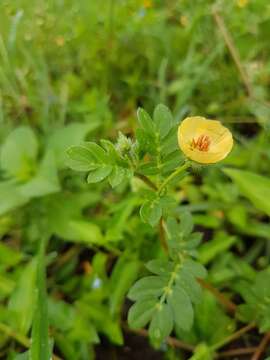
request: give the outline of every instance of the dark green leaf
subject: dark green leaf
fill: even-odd
[[[144,327],[152,318],[153,315],[156,310],[155,305],[156,307],[156,301],[153,299],[145,299],[139,301],[132,305],[132,306],[129,311],[128,316],[128,322],[130,326],[131,327],[136,329]]]
[[[138,300],[149,297],[150,296],[159,296],[163,292],[163,288],[167,285],[168,280],[165,278],[154,276],[149,276],[141,279],[136,282],[130,290],[128,294],[128,297],[132,300]]]
[[[176,325],[184,330],[188,331],[190,330],[193,323],[193,319],[194,315],[192,305],[190,300],[188,296],[185,291],[178,287],[174,287],[172,292],[168,297],[168,304],[170,305],[173,312],[174,318]]]
[[[171,309],[167,304],[163,304],[155,312],[150,324],[149,329],[149,334],[152,339],[159,342],[161,341],[165,338],[169,336],[173,328],[173,317]]]

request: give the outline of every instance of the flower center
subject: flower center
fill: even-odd
[[[197,139],[193,138],[191,144],[191,149],[199,149],[197,150],[206,152],[210,149],[209,148],[211,141],[209,136],[205,135],[200,135]]]

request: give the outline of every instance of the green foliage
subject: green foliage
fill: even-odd
[[[51,357],[51,350],[49,340],[49,327],[47,301],[46,277],[45,254],[45,248],[46,240],[44,236],[40,243],[40,247],[37,262],[36,287],[36,302],[35,306],[33,323],[31,336],[32,340],[29,354],[30,360],[49,360]]]
[[[21,273],[15,288],[9,299],[8,309],[9,309],[12,315],[10,319],[10,323],[12,327],[20,332],[21,334],[26,335],[30,328],[32,322],[34,311],[34,304],[36,284],[37,268],[37,259],[33,259],[24,269]],[[24,314],[20,316],[21,312]]]
[[[270,312],[269,308],[270,290],[268,285],[270,277],[270,270],[269,268],[257,273],[253,283],[243,282],[240,287],[239,290],[246,303],[239,306],[239,317],[243,320],[248,322],[251,321],[256,321],[258,324],[261,332],[268,332],[270,329]]]
[[[138,145],[138,155],[140,159],[148,153],[149,160],[139,165],[138,170],[141,173],[145,175],[165,175],[181,164],[182,158],[181,154],[178,149],[176,133],[176,125],[170,110],[165,105],[161,104],[156,106],[154,111],[153,120],[150,116],[144,109],[140,108],[137,113],[137,115],[140,126],[136,134]]]
[[[128,167],[128,163],[125,159],[126,155],[122,156],[121,152],[122,152],[121,144],[118,152],[116,148],[110,141],[104,140],[102,142],[103,147],[91,142],[78,146],[71,147],[68,151],[68,155],[70,160],[69,165],[73,170],[82,171],[90,171],[87,178],[87,183],[96,183],[108,178],[112,187],[119,185],[125,178],[129,178],[132,174],[131,170]]]
[[[170,334],[173,328],[174,324],[180,328],[189,331],[193,323],[193,311],[192,302],[197,304],[200,300],[200,288],[195,277],[203,278],[206,274],[204,268],[192,260],[180,258],[178,261],[156,260],[149,262],[146,266],[154,275],[145,277],[137,281],[133,286],[129,292],[128,297],[132,300],[137,302],[131,308],[129,312],[128,320],[131,327],[136,328],[144,327],[150,321],[149,332],[151,337],[156,341],[160,342]]]
[[[270,195],[270,180],[266,177],[250,172],[241,170],[231,169],[225,169],[225,173],[231,177],[234,182],[238,185],[240,190],[243,194],[245,196],[253,203],[256,208],[264,212],[270,216],[270,205],[269,201]]]
[[[126,316],[134,328],[148,327],[151,343],[162,352],[164,358],[214,359],[221,345],[240,328],[242,322],[255,322],[261,333],[269,331],[269,199],[270,154],[269,121],[269,28],[269,1],[219,1],[215,10],[212,1],[171,1],[115,0],[49,1],[14,0],[0,2],[0,139],[0,352],[2,358],[21,360],[33,357],[39,359],[53,357],[52,352],[64,360],[86,360],[98,357],[155,357],[146,342],[142,343],[137,334],[127,335]],[[177,143],[177,126],[184,117],[195,115],[220,120],[233,131],[234,149],[224,162],[228,167],[221,171],[222,163],[205,167],[186,163]],[[210,293],[202,290],[197,279],[207,275],[203,265],[208,267],[207,283],[238,304],[235,316],[227,312]],[[228,32],[250,88],[247,92],[212,10],[216,11]],[[194,347],[193,354],[169,346],[168,334]],[[256,346],[264,335],[255,332],[244,336]],[[40,253],[40,242],[47,233],[50,238],[45,252]],[[233,348],[244,343],[241,338],[227,346]],[[134,302],[127,301],[127,294],[135,291]],[[187,168],[176,173],[183,165]]]

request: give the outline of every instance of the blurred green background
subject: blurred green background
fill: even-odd
[[[0,359],[28,359],[19,354],[28,348],[35,306],[36,277],[40,275],[38,249],[43,238],[48,242],[46,257],[50,337],[54,340],[56,354],[63,359],[137,359],[146,354],[144,359],[185,359],[175,350],[164,348],[159,354],[141,340],[130,338],[123,329],[126,309],[125,294],[141,270],[143,262],[159,254],[160,249],[156,242],[156,235],[148,225],[142,224],[137,210],[142,201],[136,190],[136,183],[121,185],[116,191],[103,184],[88,186],[84,176],[67,169],[65,149],[84,140],[106,138],[114,140],[119,131],[132,137],[137,126],[136,110],[139,105],[151,112],[156,104],[161,102],[169,106],[178,121],[189,115],[200,115],[220,120],[233,131],[236,145],[225,164],[270,177],[270,146],[269,136],[270,106],[269,99],[270,77],[270,5],[268,0],[192,1],[160,0],[47,0],[2,0],[0,4],[0,226]],[[201,246],[200,260],[209,266],[211,281],[218,286],[225,284],[230,287],[240,276],[250,280],[257,269],[266,268],[270,259],[270,227],[267,216],[270,212],[269,182],[263,188],[252,178],[240,177],[233,184],[217,166],[191,174],[175,193],[175,198],[193,213],[196,226],[205,233],[208,241]],[[222,320],[210,326],[222,328],[220,337],[233,331],[234,323],[217,307],[217,317]],[[203,340],[213,342],[213,332],[202,327],[191,340],[196,344]],[[213,311],[206,296],[204,314],[209,320]],[[243,178],[249,181],[243,185]]]

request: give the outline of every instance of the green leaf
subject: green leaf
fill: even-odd
[[[201,245],[198,251],[198,257],[200,261],[202,264],[206,264],[217,257],[220,254],[224,252],[234,245],[237,241],[238,240],[236,236],[231,236],[223,232],[222,233],[218,233],[210,242],[207,242]]]
[[[128,322],[131,328],[138,329],[143,327],[151,320],[153,315],[156,310],[155,305],[156,307],[156,301],[153,299],[145,299],[139,301],[132,305],[132,306],[129,311],[128,316]]]
[[[191,327],[193,323],[193,317],[194,317],[192,305],[190,300],[188,296],[185,291],[178,287],[174,287],[173,291],[169,294],[168,299],[168,303],[171,307],[174,316],[174,320],[177,326],[182,329],[188,331]]]
[[[52,298],[48,298],[48,313],[50,324],[56,329],[62,330],[63,331],[67,331],[71,329],[74,325],[75,317],[78,316],[78,315],[74,307],[70,304],[61,300],[56,300]]]
[[[161,138],[164,138],[169,132],[173,125],[173,119],[172,115],[170,111],[165,105],[161,104],[157,105],[154,111],[154,122],[159,132]]]
[[[122,200],[122,202],[113,207],[113,215],[110,219],[107,224],[106,240],[109,241],[117,242],[123,239],[124,235],[127,231],[127,224],[134,210],[138,205],[140,203],[140,199],[135,195],[131,194],[131,195]]]
[[[180,213],[180,228],[183,235],[185,237],[190,235],[192,231],[194,226],[193,221],[192,215],[189,212],[185,211]]]
[[[66,240],[79,243],[83,243],[90,246],[94,244],[99,245],[104,244],[105,240],[103,235],[99,226],[92,222],[82,215],[84,209],[96,203],[99,199],[99,195],[89,191],[83,191],[80,193],[74,194],[62,192],[62,193],[56,194],[48,198],[46,205],[46,216],[50,232]]]
[[[111,165],[104,165],[99,168],[90,172],[87,178],[87,182],[90,183],[95,183],[99,182],[103,180],[108,176],[109,176],[113,169]]]
[[[140,126],[146,131],[146,133],[152,134],[155,131],[154,124],[150,116],[144,109],[140,108],[139,108],[137,112],[137,115]]]
[[[67,163],[70,168],[76,171],[89,171],[94,169],[97,167],[95,159],[93,157],[92,152],[85,146],[82,145],[78,146],[74,146],[70,147],[67,151],[68,158],[68,162]]]
[[[23,195],[20,191],[19,187],[12,183],[8,181],[7,181],[0,183],[0,199],[1,197],[0,206],[0,215],[2,215],[19,207],[25,204],[29,201],[29,197]]]
[[[176,285],[179,285],[181,289],[183,289],[188,295],[193,303],[196,304],[200,303],[202,295],[202,290],[195,277],[189,272],[184,268],[181,271],[180,275],[177,279],[176,281]]]
[[[108,310],[108,307],[100,304],[96,304],[90,297],[90,301],[87,297],[81,301],[77,302],[78,308],[83,316],[88,319],[92,321],[95,326],[97,330],[103,333],[108,337],[110,341],[118,345],[123,345],[123,338],[122,334],[121,327],[118,320],[113,319],[111,315]]]
[[[270,277],[270,266],[264,270],[257,273],[254,282],[252,283],[247,282],[246,285],[240,288],[240,292],[246,303],[238,306],[238,314],[240,319],[248,322],[252,320],[257,322],[259,326],[260,332],[266,332],[270,331],[270,310],[269,306],[270,296],[270,289],[269,285]]]
[[[85,142],[84,145],[90,152],[97,163],[101,164],[105,164],[110,162],[110,160],[108,156],[103,148],[97,144],[93,142]]]
[[[30,360],[51,360],[51,348],[49,340],[49,326],[48,315],[47,300],[46,279],[45,254],[45,238],[43,238],[40,243],[40,247],[38,256],[37,273],[36,286],[37,296],[36,301],[35,312],[32,329],[31,339],[30,356]]]
[[[67,154],[66,150],[73,145],[79,145],[84,139],[88,133],[96,129],[100,123],[92,121],[91,123],[70,123],[67,125],[55,130],[49,137],[47,143],[47,148],[54,152],[55,158],[56,156],[57,166],[61,168],[65,167],[68,161]]]
[[[54,156],[50,150],[45,155],[35,176],[25,184],[19,186],[20,191],[23,196],[31,198],[35,197],[39,197],[51,194],[60,191],[60,185],[58,177],[56,165]]]
[[[213,352],[212,352],[210,347],[209,347],[205,344],[201,344],[197,346],[192,357],[191,356],[190,360],[212,360],[213,358]]]
[[[0,157],[1,165],[2,169],[6,172],[8,176],[16,177],[19,180],[24,180],[28,179],[31,174],[33,170],[34,163],[37,156],[38,148],[38,144],[36,136],[31,127],[21,126],[12,131],[7,138],[3,144],[1,150]]]
[[[150,324],[149,329],[149,333],[150,337],[153,341],[157,341],[159,342],[168,337],[173,329],[173,317],[171,309],[168,304],[162,304],[161,307],[156,310]]]
[[[156,259],[150,261],[146,264],[146,268],[153,273],[159,275],[165,275],[173,271],[174,264],[165,259]]]
[[[110,311],[113,316],[121,314],[121,309],[126,295],[130,287],[137,277],[139,270],[140,266],[140,262],[137,260],[133,260],[127,259],[123,257],[119,259],[113,271],[110,284],[111,288],[111,293],[109,303],[110,301]]]
[[[107,152],[110,158],[114,162],[118,160],[119,160],[119,155],[114,144],[108,140],[101,139],[100,141],[102,145]]]
[[[207,275],[207,271],[204,266],[193,260],[189,259],[185,261],[184,265],[184,269],[188,272],[189,272],[195,277],[202,278],[202,279],[206,277]]]
[[[212,345],[218,343],[229,336],[234,333],[236,326],[236,321],[226,314],[223,307],[218,303],[216,299],[209,291],[205,290],[203,293],[202,300],[199,304],[196,304],[195,309],[195,319],[194,328],[198,337],[198,341],[204,341]]]
[[[82,341],[82,340],[88,343],[99,343],[99,338],[95,327],[91,321],[81,314],[78,314],[75,318],[73,325],[72,331],[70,332],[70,336],[71,340],[76,341]]]
[[[270,216],[270,179],[264,176],[253,173],[248,171],[232,169],[227,169],[222,170],[238,185],[243,195],[249,199],[254,205],[258,209],[264,212]]]
[[[99,226],[89,221],[83,220],[72,220],[67,224],[66,225],[66,229],[65,233],[66,235],[66,239],[70,240],[74,242],[84,243],[89,245],[94,244],[99,245],[104,244],[104,238],[101,232],[101,230]],[[70,231],[70,233],[69,234],[66,232]],[[64,236],[63,232],[62,233]]]
[[[35,295],[36,275],[37,259],[33,259],[24,269],[21,273],[20,277],[17,282],[14,290],[9,300],[8,307],[9,310],[14,313],[15,316],[10,318],[10,323],[13,328],[17,330],[20,334],[26,335],[28,332],[32,323],[33,315],[33,310],[35,302]]]
[[[150,224],[153,227],[157,225],[162,215],[162,208],[159,197],[153,200],[147,200],[142,206],[140,210],[140,215],[143,221]]]
[[[127,174],[126,169],[123,168],[118,166],[114,166],[111,173],[110,172],[109,178],[109,182],[112,187],[113,188],[117,186],[122,183],[122,182]]]
[[[0,269],[5,269],[17,265],[23,258],[24,257],[22,253],[15,249],[15,248],[5,244],[5,243],[0,242]]]
[[[149,276],[141,279],[136,282],[130,290],[128,294],[128,297],[132,300],[137,300],[145,298],[149,296],[157,296],[161,295],[162,292],[168,281],[166,278],[163,278],[155,276]]]
[[[26,351],[26,352],[19,354],[17,354],[14,358],[14,360],[29,360],[29,351]]]

